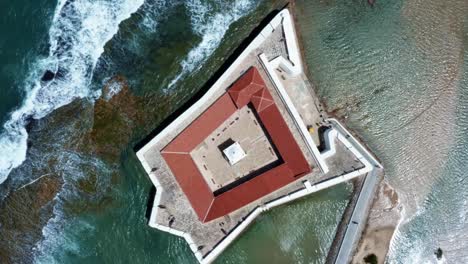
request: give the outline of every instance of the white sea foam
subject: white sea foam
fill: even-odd
[[[26,98],[21,106],[11,114],[9,119],[4,125],[0,137],[0,183],[4,182],[11,170],[21,165],[26,158],[28,134],[25,127],[31,118],[39,119],[49,114],[54,110],[71,102],[77,98],[82,98],[96,95],[90,88],[91,79],[96,63],[104,50],[104,46],[118,30],[119,23],[128,18],[143,4],[144,0],[91,0],[73,1],[59,0],[54,15],[49,34],[50,51],[48,57],[39,59],[30,75],[26,78],[25,85]],[[55,78],[47,83],[39,81],[46,69],[56,73]]]
[[[106,101],[110,100],[113,96],[117,94],[121,91],[123,87],[123,83],[117,80],[107,78],[105,81],[104,79],[104,83],[106,83],[107,90],[103,97]]]
[[[146,11],[142,14],[142,18],[140,23],[138,24],[143,30],[144,31],[148,33],[153,33],[157,30],[158,20],[161,15],[161,10],[168,6],[175,3],[171,2],[167,3],[166,1],[147,1],[143,4],[142,8]]]
[[[216,49],[218,47],[231,24],[247,14],[254,9],[255,1],[240,0],[230,4],[221,1],[216,4],[220,11],[213,15],[208,15],[215,7],[199,0],[191,0],[186,3],[186,6],[190,13],[192,29],[197,35],[201,36],[202,40],[193,48],[189,52],[187,56],[180,64],[182,68],[179,74],[171,81],[166,89],[167,90],[174,86],[180,79],[190,73],[199,69],[202,65]]]

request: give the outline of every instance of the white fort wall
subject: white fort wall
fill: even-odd
[[[157,190],[149,222],[150,226],[169,233],[185,238],[191,249],[200,263],[210,263],[250,225],[259,214],[272,208],[349,180],[353,178],[367,173],[372,170],[374,166],[381,166],[365,148],[353,137],[346,130],[337,120],[329,119],[332,127],[325,138],[328,149],[321,154],[318,149],[293,104],[275,71],[276,68],[280,68],[289,74],[296,75],[303,73],[303,67],[292,18],[287,8],[275,16],[272,20],[248,46],[225,72],[203,96],[186,111],[164,129],[147,144],[137,152],[137,156]],[[205,257],[201,253],[189,233],[158,224],[156,220],[162,194],[164,190],[145,158],[144,154],[153,147],[163,138],[167,136],[191,116],[196,110],[205,106],[209,100],[213,96],[221,89],[226,89],[223,85],[227,79],[249,54],[261,44],[278,26],[282,26],[285,33],[286,47],[289,56],[289,60],[280,56],[269,61],[264,54],[260,54],[259,58],[283,101],[306,142],[309,150],[313,155],[320,169],[324,173],[328,172],[328,167],[325,160],[336,152],[334,140],[339,140],[365,165],[362,169],[324,181],[313,186],[309,181],[304,181],[304,188],[269,202],[256,208],[215,247]]]

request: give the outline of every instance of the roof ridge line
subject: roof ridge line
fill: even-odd
[[[204,217],[203,222],[205,222],[211,209],[211,208],[213,205],[216,198],[216,197],[213,196],[213,198],[210,205],[207,210]]]

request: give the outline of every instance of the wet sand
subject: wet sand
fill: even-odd
[[[385,258],[387,254],[390,241],[393,235],[395,230],[395,226],[390,226],[386,227],[378,228],[366,230],[366,232],[359,248],[359,249],[351,262],[357,264],[366,263],[364,259],[373,253],[377,258],[378,263],[384,263]]]
[[[372,254],[377,256],[378,263],[384,263],[388,252],[391,241],[401,216],[401,205],[399,202],[397,193],[383,180],[380,184],[379,188],[369,214],[367,225],[363,233],[352,263],[358,264],[365,263],[364,258]]]

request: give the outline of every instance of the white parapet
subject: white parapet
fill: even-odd
[[[313,190],[311,183],[309,181],[305,181],[304,184],[306,188],[309,192]]]
[[[289,74],[296,75],[303,73],[303,64],[301,58],[299,46],[292,18],[288,10],[286,9],[280,12],[272,21],[269,25],[274,28],[282,25],[285,36],[286,46],[289,59],[280,56],[269,61],[264,53],[260,54],[259,58],[274,86],[278,92],[282,101],[285,105],[293,119],[303,138],[306,142],[307,147],[313,156],[319,168],[323,173],[327,173],[330,170],[322,157],[309,132],[293,103],[286,91],[275,69],[280,68]]]
[[[336,145],[335,141],[338,137],[338,134],[337,130],[333,129],[327,129],[324,134],[325,148],[321,153],[322,158],[325,159],[326,159],[336,154]]]
[[[290,14],[287,10],[284,10],[279,13],[276,20],[275,19],[269,24],[275,28],[281,24],[281,23],[278,23],[278,19],[282,18],[284,20],[282,22],[283,31],[285,35],[286,47],[288,54],[289,59],[285,58],[281,56],[275,58],[268,63],[274,68],[280,68],[289,74],[293,76],[300,75],[303,71],[303,64],[301,58],[297,37],[295,30],[294,25],[292,18]]]
[[[374,166],[381,168],[383,168],[383,167],[379,161],[363,146],[362,146],[356,138],[337,120],[334,118],[329,118],[328,121],[334,125],[333,127],[342,135],[344,135],[344,137],[350,144],[356,148],[358,153],[360,153],[363,159],[361,160],[366,161],[371,165]]]
[[[260,35],[261,34],[265,39],[271,35],[274,30],[274,28],[269,24],[261,31]]]

